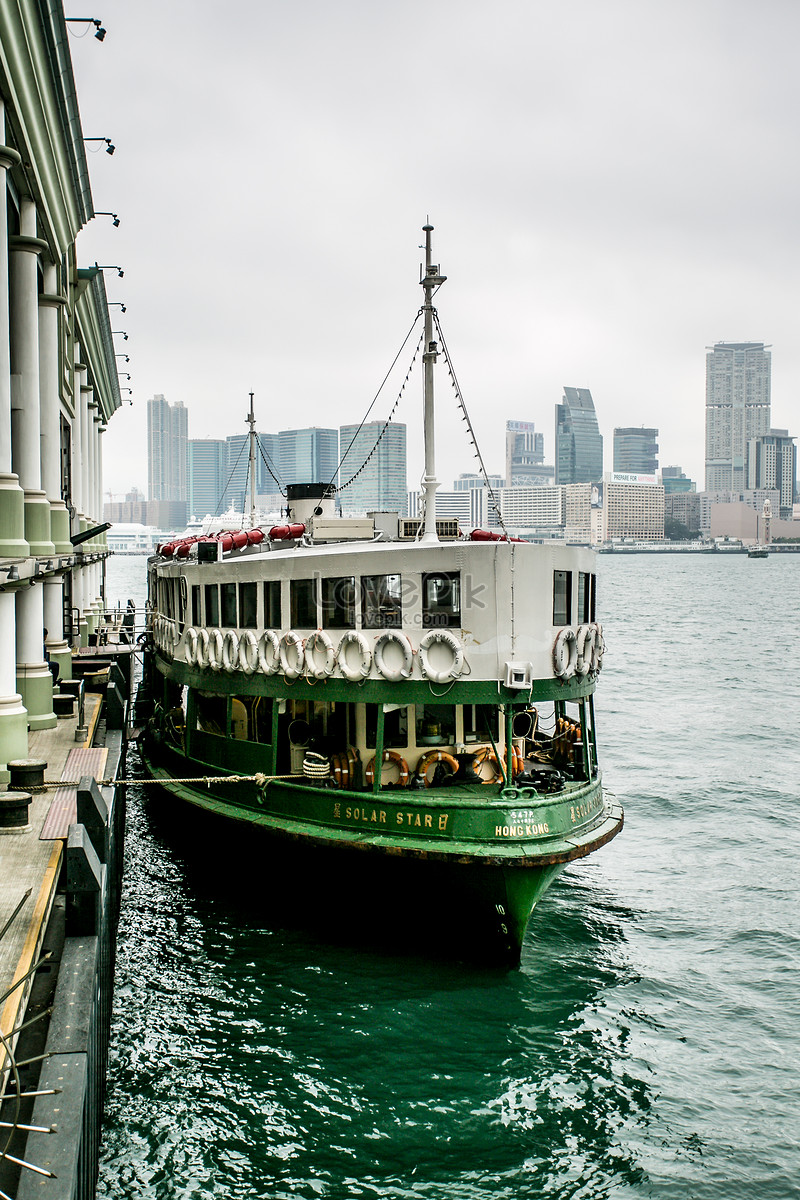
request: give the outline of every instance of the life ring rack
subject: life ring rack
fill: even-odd
[[[464,651],[459,639],[447,629],[431,629],[422,638],[419,645],[419,652],[420,669],[423,676],[435,683],[442,684],[447,683],[461,675],[464,665]],[[453,658],[452,665],[448,668],[436,668],[431,665],[429,651],[433,645],[444,645],[451,651]]]
[[[302,674],[305,662],[305,650],[303,640],[297,632],[288,631],[280,638],[279,649],[280,666],[286,679],[296,679]],[[292,653],[297,657],[295,663],[291,659]]]
[[[218,672],[222,669],[223,663],[223,635],[221,631],[215,628],[209,631],[208,636],[208,647],[207,651],[208,659],[208,665],[212,671]]]
[[[190,665],[195,665],[197,662],[197,657],[199,638],[198,631],[195,627],[191,626],[186,630],[185,639],[185,656],[186,662]]]
[[[383,678],[389,682],[397,682],[402,679],[407,679],[411,676],[413,664],[413,649],[409,640],[405,635],[388,629],[379,637],[374,647],[374,661],[377,669]],[[400,649],[402,656],[402,665],[390,667],[386,664],[385,657],[386,649],[390,646],[396,646]]]
[[[491,784],[505,773],[495,752],[491,747],[485,746],[473,755],[473,770],[486,762],[492,767],[494,773],[492,778],[483,780],[483,784]],[[511,772],[514,777],[522,773],[524,769],[524,759],[522,754],[512,742],[512,763]],[[502,759],[504,768],[507,762],[507,756],[504,752]]]
[[[369,676],[373,659],[373,655],[366,637],[361,631],[352,629],[345,632],[339,643],[336,654],[336,662],[342,675],[351,682],[357,682]],[[355,667],[348,662],[348,650],[351,646],[357,648],[360,656],[360,663]]]
[[[280,643],[277,633],[271,629],[265,629],[258,642],[258,669],[261,674],[271,676],[277,673],[281,665],[280,652]]]
[[[317,680],[329,678],[334,669],[336,661],[336,654],[330,636],[323,630],[317,630],[309,635],[305,644],[305,665],[308,672]],[[318,661],[318,652],[321,647],[322,661]]]
[[[555,676],[565,682],[574,676],[576,670],[578,654],[577,647],[577,641],[575,633],[571,628],[565,627],[560,630],[555,640],[553,648],[553,665]]]
[[[431,787],[433,782],[433,776],[430,781],[427,777],[427,771],[433,763],[444,763],[451,767],[451,773],[456,774],[460,767],[457,759],[446,751],[438,750],[429,750],[421,756],[416,768],[416,774],[418,778],[424,781],[426,787]]]
[[[239,663],[239,656],[240,642],[239,637],[236,631],[232,629],[228,629],[223,636],[221,656],[221,660],[222,666],[226,672],[231,673],[237,670]]]
[[[390,762],[394,763],[398,768],[399,772],[399,786],[404,787],[408,785],[410,775],[407,761],[396,751],[392,750],[384,750],[381,767],[384,763]],[[372,786],[374,781],[375,767],[375,755],[369,761],[365,770],[365,777],[367,785]]]
[[[244,673],[250,675],[256,671],[259,665],[259,655],[258,640],[251,629],[247,629],[242,634],[239,640],[238,653],[238,660],[239,666]]]

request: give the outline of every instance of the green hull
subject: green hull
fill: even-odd
[[[244,826],[258,831],[270,865],[264,876],[293,897],[291,906],[313,910],[323,906],[347,924],[357,911],[359,931],[388,944],[408,939],[410,946],[510,965],[518,963],[525,931],[533,908],[567,862],[590,853],[619,833],[623,820],[621,807],[604,801],[599,779],[570,786],[567,795],[533,796],[525,789],[468,786],[419,790],[384,789],[377,795],[285,781],[222,783],[218,770],[201,784],[176,782],[208,773],[208,766],[188,758],[163,739],[149,738],[143,749],[145,767],[169,793],[210,815],[234,823],[240,845]]]

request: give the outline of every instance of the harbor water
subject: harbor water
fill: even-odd
[[[504,972],[393,954],[390,929],[381,948],[359,943],[359,921],[371,903],[339,914],[337,936],[323,938],[271,909],[256,845],[200,844],[154,787],[130,787],[126,874],[99,1195],[112,1200],[387,1198],[393,1200],[543,1197],[574,1200],[786,1200],[799,1194],[800,928],[797,897],[800,678],[796,661],[800,555],[773,555],[766,561],[738,555],[600,557],[599,608],[608,647],[596,699],[604,781],[626,806],[626,829],[611,845],[567,868],[531,918],[519,971]],[[143,600],[145,559],[123,557],[108,564],[108,600]]]

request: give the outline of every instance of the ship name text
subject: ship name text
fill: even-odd
[[[419,829],[442,832],[446,832],[450,814],[434,813],[423,811],[402,811],[390,812],[367,805],[361,806],[344,806],[337,801],[333,807],[333,819],[362,823],[366,823],[370,825]]]

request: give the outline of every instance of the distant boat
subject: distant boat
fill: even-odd
[[[767,547],[758,545],[751,547],[748,551],[748,558],[759,559],[764,559],[768,558],[769,554]]]

